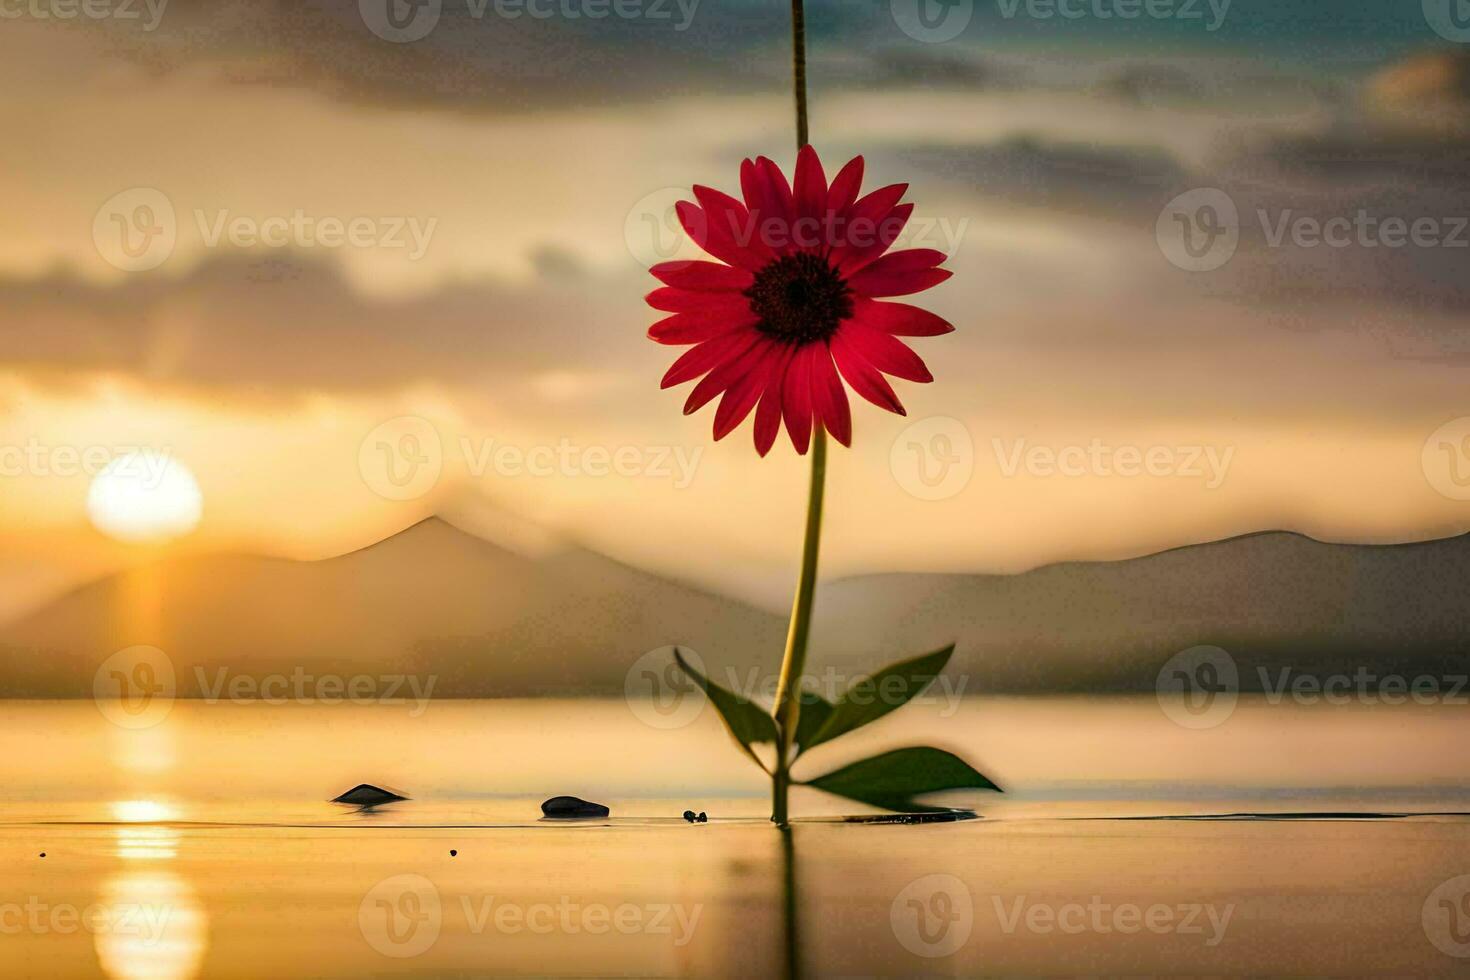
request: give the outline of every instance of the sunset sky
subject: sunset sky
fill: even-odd
[[[646,340],[648,264],[674,254],[666,210],[694,182],[735,190],[740,158],[765,153],[789,168],[793,154],[785,6],[775,0],[633,4],[640,18],[515,17],[449,0],[426,37],[397,44],[368,29],[373,3],[172,1],[157,19],[45,20],[26,13],[0,23],[0,468],[0,620],[66,587],[160,552],[107,537],[88,520],[90,476],[74,464],[147,449],[177,461],[198,480],[203,520],[168,548],[319,557],[363,546],[436,510],[516,548],[571,538],[630,562],[779,606],[788,593],[805,494],[805,464],[785,444],[758,460],[747,427],[714,444],[710,410],[684,418],[681,393],[657,390],[671,352]],[[908,181],[917,214],[903,241],[950,252],[954,278],[922,299],[958,330],[917,344],[937,382],[899,385],[908,420],[856,405],[854,448],[833,454],[824,570],[1018,570],[1061,559],[1119,557],[1271,527],[1350,541],[1412,541],[1470,529],[1470,93],[1469,49],[1436,32],[1417,3],[1241,0],[1199,22],[1037,17],[981,2],[956,38],[934,41],[900,1],[811,5],[812,139],[830,166],[862,152],[872,182]],[[1218,188],[1239,211],[1239,250],[1218,268],[1189,272],[1170,261],[1168,204],[1197,188]],[[1314,246],[1294,222],[1359,217],[1426,223],[1419,241],[1392,243],[1386,229]],[[421,486],[384,484],[381,448],[430,458]],[[943,458],[962,475],[931,487],[913,467]],[[1155,472],[1130,475],[1122,448],[1156,460]],[[549,476],[514,463],[518,453],[556,461]],[[119,251],[145,224],[166,236]],[[1081,468],[1047,466],[1057,452]]]

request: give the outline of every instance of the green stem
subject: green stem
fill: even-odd
[[[821,420],[815,420],[810,452],[812,464],[802,562],[776,696],[775,715],[779,736],[773,781],[773,820],[778,826],[787,827],[791,755],[800,709],[799,688],[805,664],[812,606],[816,583],[826,468],[826,439]],[[805,24],[803,0],[791,0],[791,17],[793,53],[793,85],[796,121],[796,141],[798,150],[808,145]]]
[[[775,717],[780,738],[773,777],[773,821],[783,827],[788,825],[787,799],[790,782],[791,753],[800,710],[800,687],[805,665],[818,567],[826,471],[826,436],[821,420],[814,420],[811,448],[811,474],[801,566],[776,696]]]
[[[808,144],[807,93],[806,88],[806,56],[804,11],[803,0],[792,0],[793,84],[795,98],[797,149],[799,150]]]

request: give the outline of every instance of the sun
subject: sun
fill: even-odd
[[[87,502],[87,510],[92,523],[101,532],[117,540],[132,543],[162,543],[189,533],[197,526],[202,515],[202,493],[194,476],[182,462],[166,454],[146,450],[119,456],[98,473],[90,485]]]

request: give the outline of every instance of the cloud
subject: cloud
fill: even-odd
[[[595,365],[617,356],[611,336],[624,328],[635,338],[645,325],[610,323],[606,306],[597,302],[606,285],[585,275],[577,277],[572,259],[547,252],[539,262],[548,274],[524,285],[481,281],[452,284],[425,295],[400,300],[368,299],[350,286],[333,263],[286,254],[263,259],[245,252],[212,257],[182,277],[143,275],[105,286],[60,273],[37,278],[0,280],[0,335],[12,367],[122,372],[155,381],[199,385],[346,389],[407,384],[423,380],[465,381],[484,373],[532,373],[583,359]]]

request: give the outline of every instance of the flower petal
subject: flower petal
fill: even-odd
[[[825,208],[828,190],[823,168],[815,148],[809,144],[802,147],[798,153],[795,169],[794,195],[798,220],[809,222],[820,222]],[[813,233],[820,232],[820,226],[813,226]]]
[[[850,409],[845,390],[832,359],[829,349],[825,344],[812,344],[809,348],[815,352],[811,368],[811,384],[814,412],[831,435],[844,446],[850,446],[852,434]]]
[[[945,281],[952,274],[947,270],[932,268],[945,258],[943,253],[930,249],[912,249],[886,254],[848,278],[848,285],[857,294],[872,297],[905,295],[919,292]]]
[[[648,337],[659,343],[669,345],[684,345],[700,343],[745,327],[753,326],[757,321],[753,314],[736,315],[723,312],[696,313],[686,312],[672,315],[659,321],[649,328]]]
[[[785,176],[774,162],[765,157],[758,157],[756,164],[771,212],[769,216],[763,214],[760,226],[761,238],[778,254],[787,254],[793,250],[791,226],[796,217],[793,191]]]
[[[840,330],[831,338],[831,348],[834,360],[842,375],[857,394],[879,407],[904,417],[906,412],[896,394],[881,373],[864,358],[844,336],[844,331]]]
[[[828,192],[826,207],[828,211],[834,214],[841,214],[853,205],[858,196],[865,166],[864,159],[860,154],[844,165],[833,180]]]
[[[703,261],[690,260],[659,263],[650,268],[650,272],[667,285],[689,290],[712,292],[744,290],[752,284],[754,278],[750,271],[723,264]]]
[[[738,426],[748,416],[765,390],[771,371],[776,365],[780,355],[768,342],[745,375],[727,389],[716,411],[713,430],[715,442],[721,440]]]
[[[739,292],[698,292],[675,287],[662,287],[651,292],[644,299],[654,309],[676,313],[686,312],[697,313],[726,313],[736,315],[749,309],[749,299]]]
[[[693,192],[712,225],[712,233],[722,236],[739,248],[746,250],[765,263],[774,257],[772,251],[758,236],[749,211],[743,203],[730,195],[701,185],[694,185]]]
[[[667,371],[660,384],[662,390],[685,383],[707,373],[721,363],[733,357],[737,357],[755,342],[757,335],[755,331],[736,331],[701,343],[684,352]]]
[[[809,448],[813,418],[813,403],[811,391],[811,363],[818,346],[814,344],[797,349],[787,370],[782,389],[782,415],[789,435],[798,454],[805,454]]]
[[[782,414],[782,394],[786,376],[792,361],[794,349],[788,346],[784,346],[777,356],[778,360],[768,375],[764,391],[756,411],[754,426],[754,441],[758,454],[763,457],[770,451],[780,431]]]
[[[941,335],[954,331],[954,326],[931,312],[908,304],[873,300],[862,297],[853,297],[853,320],[861,320],[867,325],[890,335],[912,337]]]
[[[765,349],[771,343],[760,335],[755,333],[752,345],[737,356],[732,356],[717,366],[698,383],[687,398],[683,411],[685,415],[691,414],[738,382],[762,362]]]
[[[890,335],[877,330],[863,321],[849,320],[843,324],[842,331],[845,338],[859,355],[871,365],[884,373],[907,380],[922,383],[932,382],[933,378],[921,358],[901,341]]]
[[[700,248],[712,256],[730,265],[737,266],[752,272],[758,271],[764,263],[760,257],[748,249],[739,247],[732,238],[721,232],[718,226],[701,207],[691,202],[681,201],[676,204],[676,214],[685,230]]]
[[[908,184],[892,184],[878,189],[861,198],[838,217],[838,243],[832,254],[832,259],[840,266],[853,254],[870,248],[877,239],[882,222],[890,215],[907,189]]]
[[[844,275],[851,276],[879,258],[892,246],[908,222],[913,210],[913,204],[901,204],[894,208],[876,224],[871,234],[860,235],[854,234],[854,241],[838,260],[839,268]]]

